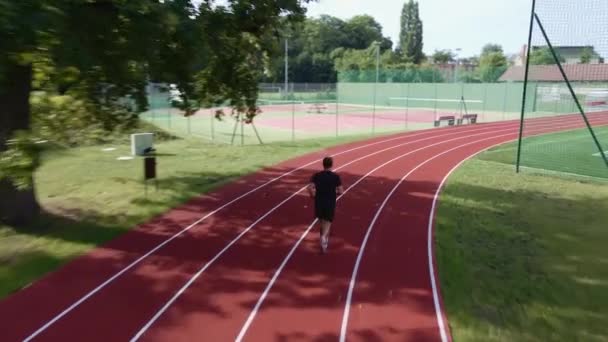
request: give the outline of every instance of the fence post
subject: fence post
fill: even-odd
[[[405,107],[405,127],[406,131],[408,129],[409,111],[409,99],[410,87],[410,83],[405,83],[406,87],[406,93],[405,98],[406,96]]]
[[[211,123],[210,127],[211,133],[211,137],[212,141],[215,141],[215,132],[214,127],[215,117],[212,107],[210,110],[210,117]]]
[[[483,101],[482,106],[482,120],[486,121],[485,120],[485,116],[486,108],[488,85],[487,83],[484,83],[484,93],[482,101]]]
[[[295,100],[292,100],[292,136],[292,142],[295,142]]]
[[[238,117],[240,117],[241,129],[241,146],[244,146],[244,119],[242,118],[242,114]]]
[[[340,137],[339,136],[339,94],[338,85],[336,85],[336,111],[335,128],[336,138]]]
[[[508,83],[505,83],[505,91],[503,101],[503,106],[502,121],[504,121],[505,120],[506,112],[507,98],[509,93],[508,90]]]

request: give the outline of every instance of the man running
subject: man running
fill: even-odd
[[[336,206],[337,195],[344,193],[340,177],[331,170],[333,166],[333,160],[330,156],[323,159],[323,166],[324,170],[315,174],[311,177],[310,184],[308,188],[309,194],[315,200],[315,215],[319,220],[321,228],[320,231],[320,243],[323,253],[327,252],[331,224],[333,220]]]

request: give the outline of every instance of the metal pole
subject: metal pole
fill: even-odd
[[[289,98],[288,97],[288,39],[286,36],[285,40],[284,67],[284,85],[285,99]]]
[[[215,121],[215,115],[212,108],[211,110],[210,108],[210,116],[211,122],[210,126],[211,132],[211,137],[212,141],[214,141],[215,135],[214,123]]]
[[[575,102],[577,107],[581,114],[587,127],[589,130],[596,146],[597,147],[602,158],[608,168],[608,159],[606,156],[604,148],[601,145],[577,97],[572,86],[554,49],[538,16],[535,12],[534,15],[544,37],[547,42],[553,56],[556,62],[561,74],[565,81],[569,91]]]
[[[405,127],[406,131],[408,129],[409,105],[409,99],[410,83],[406,83],[406,90],[405,113]]]
[[[379,80],[379,64],[380,50],[380,46],[381,45],[377,44],[376,55],[376,76],[374,88],[374,101],[373,108],[372,129],[372,134],[375,134],[376,112],[376,108],[377,92],[377,87]]]
[[[241,146],[245,145],[244,144],[244,119],[242,118],[242,114],[240,115],[241,123]]]
[[[339,135],[339,96],[338,85],[336,85],[336,118],[335,125],[336,139]]]
[[[525,107],[527,92],[527,86],[529,74],[530,53],[531,49],[534,21],[536,0],[532,0],[532,5],[530,18],[529,33],[527,49],[524,81],[521,113],[520,122],[520,127],[518,140],[518,144],[516,166],[516,172],[519,173],[520,172],[521,152],[523,133],[524,118],[525,112]],[[504,111],[503,116],[504,118]]]
[[[488,85],[486,84],[484,84],[484,91],[482,109],[482,120],[485,121],[486,107],[487,97]]]

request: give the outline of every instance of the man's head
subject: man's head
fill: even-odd
[[[329,157],[325,157],[323,160],[323,168],[327,170],[332,168],[333,166],[333,158]]]

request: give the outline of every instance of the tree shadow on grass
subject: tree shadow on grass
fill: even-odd
[[[602,308],[587,295],[573,295],[572,291],[592,291],[600,297],[606,289],[601,280],[576,273],[581,263],[595,263],[604,267],[607,260],[584,254],[571,255],[565,264],[548,264],[545,259],[547,235],[553,232],[554,239],[584,245],[587,241],[575,232],[577,222],[563,230],[544,226],[548,215],[554,215],[552,225],[568,219],[566,212],[580,209],[588,200],[583,198],[572,200],[533,191],[512,191],[479,186],[455,184],[441,205],[442,213],[437,230],[440,281],[450,318],[476,329],[499,328],[514,331],[526,330],[531,339],[551,339],[551,331],[558,331],[577,340],[583,332],[570,328],[578,314],[588,323],[578,325],[592,335],[607,336]],[[241,315],[251,309],[282,259],[312,220],[308,199],[301,193],[282,207],[278,213],[261,222],[199,279],[179,302],[179,310],[165,316],[158,324],[162,327],[180,326],[189,315],[213,316],[227,319],[235,314],[221,299],[231,297]],[[303,310],[341,308],[358,248],[377,206],[376,200],[381,201],[397,179],[371,176],[349,193],[339,205],[340,215],[351,217],[348,227],[337,228],[332,238],[332,262],[320,267],[315,229],[302,245],[268,297],[260,312],[278,308],[296,308]],[[156,310],[203,265],[256,219],[302,186],[302,174],[311,170],[304,170],[276,183],[270,193],[263,191],[252,194],[250,200],[256,207],[239,206],[219,212],[161,249],[127,275],[137,292],[122,294],[136,301],[149,302]],[[90,255],[85,257],[90,268],[120,269],[185,227],[210,209],[214,209],[225,202],[214,193],[191,200],[178,209],[179,217],[161,216],[103,246],[112,256]],[[425,280],[407,279],[410,268],[389,263],[362,278],[365,284],[357,293],[358,300],[370,305],[384,305],[388,292],[405,294],[413,312],[433,316],[432,299]],[[426,213],[403,203],[431,202],[437,182],[406,181],[382,213],[382,219],[399,223],[398,228],[408,229],[408,222],[423,220]],[[47,233],[60,239],[95,244],[97,236],[108,241],[125,230],[98,224],[109,220],[92,211],[75,215],[91,219],[73,222],[66,218],[51,218]],[[219,182],[229,179],[220,174],[204,174],[192,173],[165,179],[163,186],[171,187],[174,196],[185,196],[192,186],[206,186],[203,177]],[[397,247],[411,237],[418,239],[427,231],[387,233],[375,230],[368,247],[372,255],[378,247],[390,248],[396,256],[405,252]],[[423,340],[432,335],[423,329],[405,332],[401,326],[385,326],[385,332],[363,330],[354,332],[363,340],[381,340],[383,336],[418,336]],[[277,339],[329,340],[337,337],[331,334],[316,336],[297,333],[293,336],[276,336]],[[344,184],[353,184],[362,174],[341,173]],[[281,174],[286,170],[270,168],[263,171],[267,179]],[[400,266],[403,278],[394,278],[395,266]],[[550,314],[534,312],[538,306],[547,307]],[[66,233],[50,227],[71,226]],[[315,293],[306,289],[324,289]],[[425,260],[414,260],[417,265]],[[29,234],[42,234],[36,230]]]
[[[605,272],[595,273],[606,267],[601,263],[603,250],[597,243],[608,237],[603,231],[607,217],[604,213],[608,206],[581,194],[574,199],[562,197],[557,193],[531,191],[520,189],[513,191],[461,183],[450,184],[441,204],[436,233],[440,279],[449,315],[461,330],[477,330],[483,337],[492,329],[501,329],[505,339],[524,338],[535,340],[587,340],[592,336],[608,339],[606,312],[605,292],[608,288],[608,278]]]

